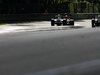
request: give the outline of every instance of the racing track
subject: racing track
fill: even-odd
[[[95,75],[100,75],[99,71],[100,71],[100,49],[100,28],[85,28],[87,29],[67,30],[61,30],[51,31],[33,32],[26,32],[14,33],[4,34],[0,35],[0,75],[40,75],[37,73],[41,73],[42,71],[42,75],[45,75],[45,73],[54,72],[52,73],[57,73],[64,72],[60,74],[63,75],[67,75],[65,74],[72,75],[88,75],[92,73]],[[83,63],[84,66],[84,64],[89,65],[89,66],[81,68]],[[78,71],[75,70],[76,66]],[[81,69],[81,70],[78,69],[82,68]],[[91,65],[88,64],[90,63]],[[61,71],[64,70],[66,71]],[[49,74],[52,75],[54,74]],[[68,68],[69,66],[69,70]],[[48,73],[47,75],[49,75]],[[58,73],[57,75],[59,75]]]

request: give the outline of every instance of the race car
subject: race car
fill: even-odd
[[[93,20],[91,21],[92,23],[92,27],[99,27],[100,25],[100,15],[97,16],[91,19]]]
[[[63,24],[63,20],[61,15],[59,14],[54,17],[56,18],[52,18],[51,21],[51,26],[54,26],[56,23],[58,27],[59,25]]]
[[[70,16],[66,15],[64,16],[63,17],[63,25],[74,25],[74,19],[69,17]]]
[[[74,19],[73,19],[66,15],[62,17],[59,13],[57,16],[56,14],[55,18],[52,18],[51,21],[51,26],[55,26],[53,25],[57,24],[57,26],[66,25],[70,25],[74,26]]]

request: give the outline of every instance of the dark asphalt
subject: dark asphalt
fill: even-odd
[[[63,30],[51,31],[33,32],[27,32],[3,34],[0,35],[0,75],[23,75],[27,74],[34,73],[51,69],[58,68],[62,67],[76,64],[89,61],[100,59],[100,28],[88,28],[86,29]]]

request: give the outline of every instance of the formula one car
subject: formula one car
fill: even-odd
[[[91,23],[92,21],[92,27],[99,27],[100,25],[100,15],[96,16],[94,19],[93,17]]]
[[[73,19],[66,15],[62,17],[59,13],[57,16],[56,14],[55,18],[52,18],[51,21],[51,26],[55,26],[53,25],[57,24],[57,26],[66,25],[70,25],[74,26],[74,19]]]

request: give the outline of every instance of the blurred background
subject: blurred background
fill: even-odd
[[[100,6],[99,4],[100,0],[0,0],[0,14],[17,14],[32,13],[96,13],[100,12]]]
[[[72,15],[72,17],[76,18],[74,19],[83,18],[85,13],[85,15],[87,15],[88,15],[88,18],[90,18],[98,14],[99,14],[100,10],[100,6],[99,4],[100,0],[0,0],[0,22],[13,22],[28,21],[32,21],[36,20],[34,21],[41,20],[51,20],[49,19],[55,15],[55,14],[62,13],[62,14],[67,13],[71,15]],[[86,18],[84,19],[87,19],[87,16],[84,17]],[[81,13],[81,17],[79,17],[80,15]]]

